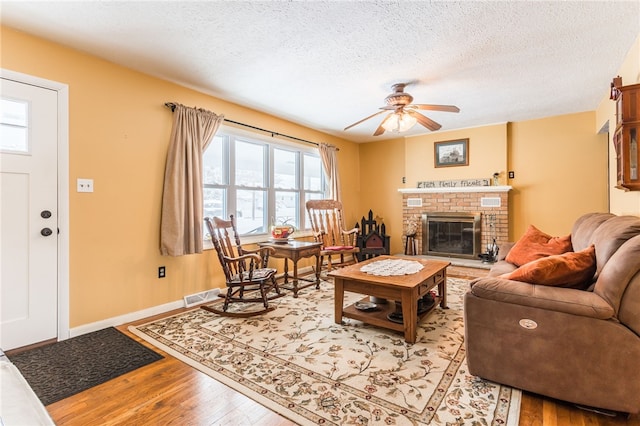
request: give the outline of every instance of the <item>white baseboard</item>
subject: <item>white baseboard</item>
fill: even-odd
[[[107,328],[121,325],[126,323],[135,321],[184,307],[184,301],[182,300],[175,301],[119,316],[76,327],[70,329],[70,337],[74,337]]]
[[[119,316],[76,327],[70,329],[69,337],[74,337],[110,327],[115,327],[126,323],[135,321],[177,309],[186,307],[184,300],[178,300],[172,302]],[[298,269],[298,273],[301,275],[313,271],[312,267],[309,266]],[[225,292],[226,288],[220,289],[221,293]],[[282,273],[277,276],[282,278]]]

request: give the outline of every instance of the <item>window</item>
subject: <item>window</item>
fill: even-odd
[[[266,234],[272,222],[279,223],[287,222],[299,229],[306,229],[310,228],[304,205],[307,200],[325,198],[326,186],[321,160],[316,148],[297,145],[271,139],[264,139],[257,135],[249,135],[233,130],[221,128],[203,155],[204,209],[204,216],[228,218],[231,213],[235,216],[238,230],[243,235]]]
[[[27,102],[3,98],[0,101],[0,150],[4,151],[25,153],[29,153],[28,125],[29,105]]]

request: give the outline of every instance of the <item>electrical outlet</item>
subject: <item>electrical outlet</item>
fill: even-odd
[[[93,179],[82,179],[78,178],[77,181],[77,192],[83,192],[90,193],[94,192],[94,184]]]
[[[406,182],[406,177],[402,177],[402,183],[405,184]]]
[[[513,171],[509,171],[508,174],[508,178],[510,179],[514,179],[515,177],[515,172]]]
[[[162,278],[166,277],[166,270],[165,266],[160,266],[158,269],[158,278]]]

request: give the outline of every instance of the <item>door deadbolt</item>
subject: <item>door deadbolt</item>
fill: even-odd
[[[46,237],[52,235],[53,231],[49,228],[43,228],[40,233],[41,233],[41,235]]]
[[[42,218],[47,219],[51,217],[52,215],[52,213],[48,210],[43,210],[40,215],[41,215]]]

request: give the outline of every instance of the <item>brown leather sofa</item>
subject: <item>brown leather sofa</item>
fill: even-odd
[[[578,218],[570,235],[574,252],[595,245],[597,267],[593,284],[586,290],[547,286],[505,279],[499,276],[517,268],[504,260],[509,247],[501,248],[501,260],[494,264],[488,276],[473,281],[464,299],[465,333],[468,367],[471,374],[496,382],[550,397],[582,405],[629,413],[638,413],[640,409],[640,217],[615,215],[607,213],[591,213]]]

